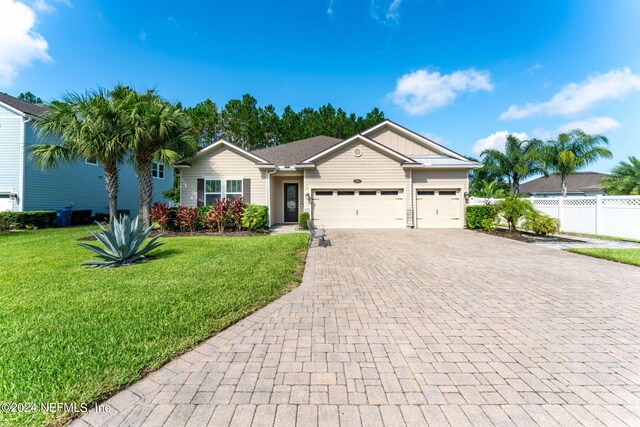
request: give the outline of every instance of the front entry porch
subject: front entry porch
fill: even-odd
[[[304,195],[303,176],[299,174],[290,174],[279,173],[271,176],[270,189],[270,212],[272,225],[285,224],[296,224],[298,221],[298,214],[304,211]]]

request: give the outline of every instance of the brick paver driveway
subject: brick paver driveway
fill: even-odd
[[[408,230],[346,231],[331,230],[331,247],[311,249],[303,286],[172,362],[108,401],[113,409],[109,414],[92,412],[76,423],[177,426],[268,425],[416,425],[640,425],[640,269],[462,230]]]

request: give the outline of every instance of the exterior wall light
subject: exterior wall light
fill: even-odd
[[[467,205],[468,204],[470,199],[470,194],[469,192],[465,192],[464,194],[464,198]]]

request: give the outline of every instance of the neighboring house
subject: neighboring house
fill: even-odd
[[[108,213],[108,203],[102,167],[91,159],[78,161],[72,164],[64,164],[52,169],[42,170],[29,159],[29,147],[39,142],[56,143],[55,139],[50,138],[45,141],[40,141],[33,125],[46,110],[47,106],[28,103],[0,92],[0,211],[26,211],[70,208],[76,210],[91,210],[95,213]],[[120,170],[120,190],[118,198],[118,206],[120,210],[129,210],[133,216],[137,214],[139,202],[137,181],[134,169],[130,164],[124,164]],[[173,180],[173,169],[159,163],[154,165],[154,200],[162,200],[161,192],[171,188]]]
[[[567,177],[567,196],[575,197],[601,195],[605,193],[600,183],[601,179],[608,175],[600,173],[587,171],[589,172],[578,172]],[[555,174],[551,174],[547,177],[542,177],[520,184],[520,194],[528,194],[535,197],[557,197],[561,195],[561,180],[559,175]]]
[[[465,195],[468,190],[468,171],[481,165],[391,121],[386,120],[362,133],[343,140],[324,136],[318,136],[250,152],[222,139],[202,149],[188,162],[183,162],[173,166],[181,169],[181,204],[195,206],[211,205],[218,198],[231,199],[243,196],[245,202],[269,206],[270,224],[296,223],[300,212],[309,211],[316,224],[331,228],[396,228],[413,227],[422,228],[439,227],[460,228],[464,227]]]

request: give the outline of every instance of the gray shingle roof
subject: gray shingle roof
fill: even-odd
[[[586,190],[594,191],[602,188],[600,181],[606,174],[594,172],[578,172],[567,177],[567,189],[569,193],[582,192]],[[560,193],[561,189],[561,183],[560,176],[556,174],[551,174],[548,178],[542,177],[520,184],[520,194]]]
[[[2,92],[0,92],[0,102],[1,102],[23,113],[29,114],[35,116],[39,116],[43,114],[47,109],[46,105],[40,104],[34,104],[27,102],[21,100],[17,98]]]
[[[322,135],[313,137],[253,151],[252,153],[263,158],[268,161],[279,166],[291,166],[302,161],[331,147],[342,141],[342,139]]]

